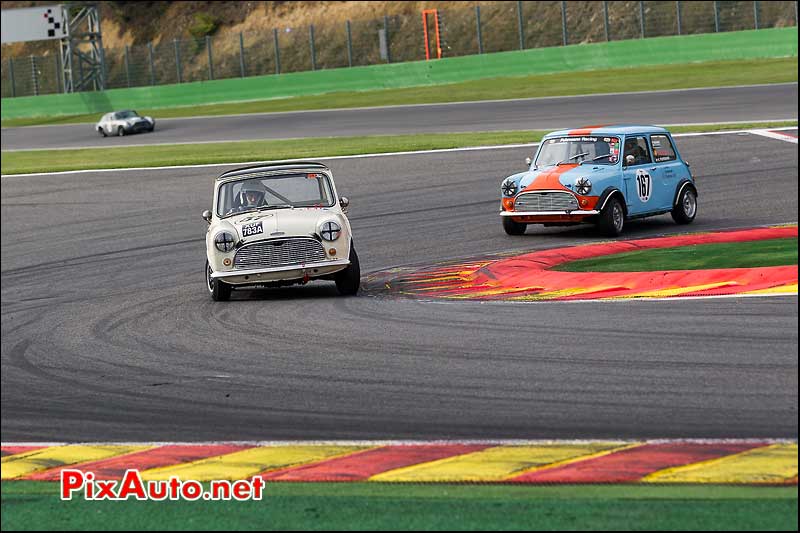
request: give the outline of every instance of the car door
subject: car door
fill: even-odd
[[[662,192],[660,196],[660,202],[662,209],[671,209],[674,199],[675,192],[683,173],[681,171],[683,166],[677,157],[675,148],[670,137],[666,134],[652,134],[650,138],[653,151],[653,158],[654,162],[659,168]]]
[[[661,193],[658,172],[658,167],[653,164],[648,141],[646,135],[627,135],[625,141],[623,155],[623,178],[625,185],[626,202],[629,216],[634,216],[659,210],[659,201],[657,197]],[[634,156],[634,162],[628,165],[628,156]]]

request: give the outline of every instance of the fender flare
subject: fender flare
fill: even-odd
[[[608,186],[603,192],[597,201],[595,209],[598,211],[602,211],[609,198],[613,195],[617,194],[620,198],[623,209],[625,216],[628,216],[626,201],[623,193],[617,188],[612,186]]]
[[[684,189],[687,187],[691,188],[695,194],[695,196],[699,196],[695,184],[691,180],[684,178],[679,184],[677,188],[676,187],[676,192],[673,201],[673,206],[677,205],[679,199]]]

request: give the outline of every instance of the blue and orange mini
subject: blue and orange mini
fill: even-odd
[[[609,236],[619,236],[627,220],[670,213],[678,224],[691,224],[697,213],[697,189],[688,165],[682,158],[670,133],[662,127],[637,125],[599,125],[550,133],[543,138],[533,159],[525,161],[530,165],[528,170],[505,178],[501,184],[503,229],[510,235],[522,235],[530,224],[542,224],[546,226],[565,226],[585,223],[596,224],[602,233]]]

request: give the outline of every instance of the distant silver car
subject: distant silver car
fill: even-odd
[[[130,110],[124,110],[105,114],[96,125],[95,130],[104,137],[111,135],[123,136],[131,133],[152,132],[155,126],[155,120],[149,116],[141,117],[136,111]]]

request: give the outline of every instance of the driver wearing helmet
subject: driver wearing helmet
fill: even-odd
[[[265,199],[266,189],[260,181],[256,180],[252,180],[245,183],[237,196],[238,211],[243,211],[259,207],[266,205]]]

